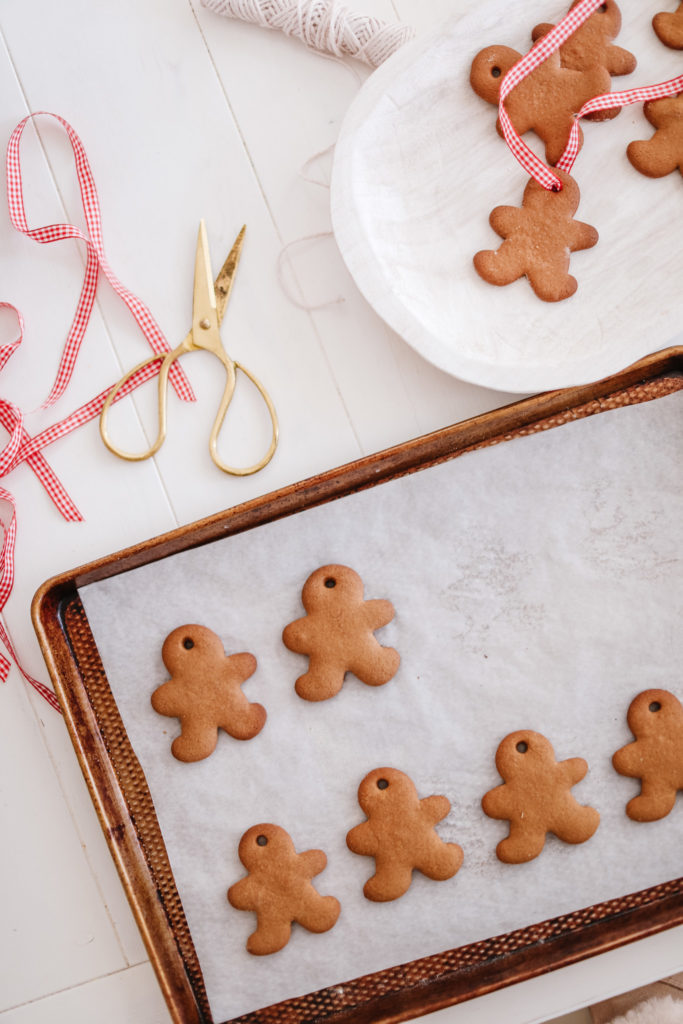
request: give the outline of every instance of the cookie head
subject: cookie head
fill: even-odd
[[[552,745],[542,734],[529,730],[521,730],[508,735],[499,745],[496,755],[496,766],[501,776],[508,781],[528,775],[537,771],[545,772],[548,765],[555,765],[555,757]]]
[[[203,663],[206,658],[224,658],[224,651],[220,638],[211,630],[206,627],[195,624],[180,626],[170,633],[162,646],[162,659],[167,669],[172,675],[187,669],[192,669],[193,665]]]
[[[559,191],[549,191],[533,178],[528,180],[523,197],[523,205],[526,209],[538,212],[548,219],[548,231],[553,229],[553,221],[563,221],[567,218],[571,218],[578,208],[580,201],[580,191],[577,183],[569,174],[554,167],[553,172],[560,181],[562,186]]]
[[[475,93],[487,102],[498,105],[500,86],[504,77],[517,61],[521,59],[521,54],[509,47],[501,45],[493,45],[484,49],[477,54],[472,63],[470,74],[470,83]]]
[[[321,567],[313,572],[306,581],[302,591],[302,602],[307,612],[313,612],[321,610],[332,611],[337,605],[341,605],[347,602],[362,602],[364,590],[360,576],[353,570],[345,566],[334,564]]]
[[[399,770],[385,767],[376,769],[366,775],[359,786],[358,795],[358,800],[362,809],[368,816],[386,811],[407,798],[417,800],[417,792],[411,779]]]
[[[657,737],[670,723],[679,722],[683,725],[683,708],[677,698],[667,691],[659,689],[650,689],[639,694],[632,702],[629,708],[627,719],[629,727],[634,734],[640,738]]]
[[[605,34],[609,34],[612,38],[618,34],[622,25],[622,18],[620,9],[615,0],[604,0],[595,13],[596,19],[604,30]],[[576,6],[579,0],[576,0],[572,7]]]
[[[249,871],[255,872],[282,857],[293,856],[296,851],[289,835],[284,829],[276,825],[268,823],[254,825],[244,833],[238,847],[238,855],[245,868]]]

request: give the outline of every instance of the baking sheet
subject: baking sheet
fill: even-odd
[[[330,208],[337,243],[357,286],[379,315],[427,360],[464,380],[510,392],[534,392],[592,382],[667,344],[680,333],[680,298],[675,285],[678,262],[677,223],[683,212],[683,190],[678,172],[656,180],[637,173],[625,156],[628,142],[651,137],[654,130],[637,104],[622,110],[616,119],[603,123],[581,122],[585,141],[572,172],[582,193],[576,218],[595,226],[600,236],[595,248],[572,254],[570,272],[579,282],[575,296],[553,304],[537,299],[525,277],[505,287],[495,287],[479,278],[471,262],[477,250],[496,249],[502,243],[487,221],[496,205],[520,206],[527,177],[495,130],[496,108],[475,95],[468,81],[472,59],[486,45],[505,44],[524,54],[531,48],[531,29],[540,22],[557,22],[568,12],[568,0],[547,0],[531,7],[526,0],[494,0],[478,5],[462,0],[458,15],[430,35],[404,47],[369,78],[346,115],[336,148]],[[664,47],[652,31],[651,18],[662,7],[658,0],[622,2],[623,27],[615,42],[635,53],[639,65],[633,74],[613,78],[613,91],[662,82],[681,73],[681,53]],[[530,131],[523,140],[543,158],[538,138]]]
[[[80,593],[121,715],[148,782],[202,969],[214,1020],[223,1020],[275,1002],[679,877],[683,826],[680,803],[667,819],[645,825],[627,820],[623,808],[639,785],[613,773],[610,755],[631,738],[624,719],[632,696],[651,685],[681,691],[683,580],[679,569],[683,535],[683,395],[677,394],[654,402],[610,412],[463,456],[450,462],[80,589]],[[308,574],[320,565],[336,561],[352,565],[365,580],[366,597],[389,597],[398,614],[377,636],[400,651],[403,660],[395,680],[376,690],[349,678],[337,698],[316,705],[299,700],[292,688],[307,659],[286,650],[279,639],[284,625],[301,615],[300,589]],[[177,723],[153,713],[149,695],[167,676],[159,655],[164,638],[177,625],[200,621],[220,634],[227,651],[250,650],[260,663],[244,692],[267,707],[269,718],[260,736],[244,744],[221,734],[216,752],[204,762],[182,765],[169,754]],[[579,800],[599,808],[602,824],[590,842],[572,848],[550,837],[540,858],[526,865],[502,865],[494,854],[507,825],[484,817],[479,805],[482,794],[499,782],[493,758],[501,737],[519,727],[536,729],[551,738],[558,758],[585,756],[590,774],[573,790]],[[370,904],[361,894],[373,862],[347,851],[345,833],[363,818],[355,798],[358,783],[368,771],[385,764],[408,772],[422,796],[443,792],[452,802],[451,814],[438,828],[444,840],[461,843],[466,861],[455,879],[437,883],[416,875],[409,893],[392,904]],[[295,927],[289,946],[274,956],[253,959],[243,947],[255,919],[228,906],[225,891],[244,873],[236,854],[239,838],[250,825],[268,820],[283,825],[300,849],[323,848],[330,862],[316,885],[341,900],[342,914],[334,930],[318,936]]]

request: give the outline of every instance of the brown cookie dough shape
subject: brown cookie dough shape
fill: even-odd
[[[505,101],[506,109],[518,134],[534,131],[544,142],[546,158],[550,164],[556,164],[564,152],[577,112],[586,101],[611,90],[611,78],[606,68],[599,65],[580,71],[561,66],[559,51],[555,51],[535,70],[512,89]],[[475,93],[488,102],[498,106],[500,85],[505,75],[522,55],[509,47],[497,45],[485,48],[473,59],[470,75],[470,82]]]
[[[683,789],[683,707],[678,699],[668,691],[660,689],[650,689],[640,694],[632,701],[627,714],[627,723],[636,740],[617,751],[613,757],[613,765],[617,773],[641,780],[641,793],[627,803],[626,813],[633,820],[643,822],[658,820],[668,815],[674,806],[678,790]]]
[[[489,817],[510,821],[509,836],[499,843],[496,850],[498,858],[505,863],[522,863],[532,860],[542,852],[548,831],[566,843],[575,844],[586,842],[597,829],[601,817],[595,809],[580,805],[570,792],[571,787],[583,779],[587,771],[587,763],[581,758],[573,758],[557,763],[552,745],[543,735],[527,729],[509,734],[500,744],[496,754],[496,767],[505,783],[484,794],[481,807]]]
[[[385,767],[373,770],[361,782],[358,792],[358,801],[368,819],[347,833],[347,845],[353,853],[375,858],[375,874],[365,883],[364,892],[367,899],[374,901],[389,901],[401,897],[410,887],[414,869],[434,880],[448,880],[456,874],[463,862],[463,851],[459,845],[442,841],[434,827],[450,812],[450,803],[445,796],[436,795],[420,799],[412,780],[400,770]]]
[[[605,0],[601,5],[559,48],[561,66],[579,71],[585,71],[596,65],[604,67],[611,77],[630,74],[635,70],[637,63],[635,56],[629,51],[621,47],[613,45],[612,40],[618,35],[622,23],[621,12],[615,0]],[[619,107],[587,115],[588,119],[601,121],[614,118],[619,112]],[[545,23],[536,26],[532,32],[532,39],[534,43],[547,34],[555,25]],[[576,6],[579,0],[575,0],[570,9]]]
[[[255,912],[257,916],[257,928],[248,938],[246,948],[252,955],[266,955],[277,952],[290,940],[292,923],[297,923],[310,932],[321,933],[333,928],[339,916],[341,906],[335,897],[319,895],[311,880],[326,868],[327,860],[324,852],[316,849],[297,854],[291,838],[283,828],[273,824],[260,824],[252,827],[243,835],[238,848],[239,858],[248,872],[247,876],[230,887],[226,896],[235,909]]]
[[[675,12],[660,12],[655,15],[652,22],[655,33],[663,44],[672,49],[683,49],[683,3],[680,3]]]
[[[485,281],[498,286],[508,285],[525,275],[537,296],[545,301],[560,301],[573,295],[577,288],[577,280],[569,274],[570,253],[594,246],[598,240],[598,232],[592,226],[572,219],[579,205],[580,195],[577,183],[565,172],[554,169],[563,186],[560,192],[548,191],[533,179],[529,180],[524,192],[521,208],[506,206],[495,207],[489,218],[491,226],[504,241],[498,250],[483,250],[474,255],[474,268]]]
[[[261,731],[266,720],[266,711],[260,704],[250,703],[240,687],[255,671],[257,663],[253,655],[245,652],[226,656],[220,638],[207,627],[193,624],[179,627],[168,635],[162,649],[162,659],[172,678],[156,689],[151,696],[152,707],[160,714],[180,719],[181,733],[172,743],[172,755],[182,762],[194,762],[208,757],[216,748],[219,727],[236,739],[249,740]]]
[[[646,119],[657,129],[649,140],[631,142],[627,148],[627,156],[633,166],[641,173],[650,177],[662,177],[678,169],[683,175],[683,94],[673,97],[668,97],[645,103],[643,108]]]
[[[363,581],[353,569],[336,564],[320,567],[310,575],[302,589],[302,601],[307,615],[285,626],[282,640],[288,649],[309,656],[309,670],[296,680],[296,693],[305,700],[318,701],[333,697],[342,687],[346,672],[350,672],[367,685],[378,686],[385,684],[395,675],[401,659],[395,649],[381,646],[373,634],[375,630],[389,623],[395,615],[393,605],[387,600],[364,600]]]

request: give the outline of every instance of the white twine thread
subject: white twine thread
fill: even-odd
[[[297,37],[313,49],[340,57],[347,56],[360,60],[373,67],[378,66],[415,35],[409,26],[398,24],[388,24],[377,18],[355,13],[335,0],[202,0],[203,5],[218,14],[257,24],[262,27],[281,31],[285,34]]]

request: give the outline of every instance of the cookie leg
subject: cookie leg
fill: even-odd
[[[673,808],[676,800],[676,790],[672,787],[653,781],[641,780],[641,794],[631,799],[627,805],[626,812],[631,819],[644,822],[658,820],[668,815]]]
[[[568,298],[576,292],[578,284],[575,278],[566,272],[566,266],[550,264],[546,266],[541,266],[530,269],[527,275],[530,285],[537,296],[544,301],[551,302],[560,301]]]
[[[676,157],[670,153],[667,146],[652,145],[652,140],[646,141],[635,141],[630,143],[627,148],[627,157],[636,170],[647,176],[656,178],[665,176],[673,172],[678,166]]]
[[[330,666],[328,660],[311,655],[309,659],[309,670],[297,679],[295,686],[296,693],[304,700],[313,701],[325,700],[337,694],[342,687],[345,673],[334,665]]]
[[[220,727],[235,739],[248,740],[257,735],[262,729],[267,717],[265,709],[259,703],[249,703],[245,700],[244,705],[240,708],[238,713],[234,714],[230,718],[220,722]]]
[[[597,830],[600,820],[600,815],[594,808],[579,806],[573,803],[567,807],[566,813],[559,815],[558,823],[553,825],[550,829],[555,835],[563,841],[572,844],[578,844],[587,841]]]
[[[395,649],[383,647],[377,643],[375,647],[364,656],[356,659],[349,665],[349,671],[366,685],[377,686],[383,685],[390,681],[397,672],[400,662],[400,656]]]
[[[331,896],[320,896],[316,895],[315,899],[311,899],[301,912],[297,913],[296,921],[309,932],[320,933],[327,931],[333,927],[338,919],[341,907],[337,899]]]
[[[363,892],[367,899],[377,902],[382,902],[394,900],[402,896],[410,887],[412,880],[412,866],[397,864],[393,863],[389,860],[383,863],[380,858],[376,858],[376,872],[365,884]]]
[[[174,757],[179,760],[187,763],[201,760],[211,755],[215,749],[217,743],[218,731],[217,727],[196,723],[183,722],[181,734],[173,741],[171,749]]]
[[[256,930],[249,937],[246,944],[247,951],[254,955],[267,955],[277,952],[287,944],[291,935],[291,921],[286,917],[269,914],[257,915],[258,925]]]
[[[433,845],[427,858],[415,867],[422,873],[433,880],[447,880],[454,876],[462,865],[464,857],[462,849],[458,844],[450,843],[446,844],[440,841]]]
[[[511,821],[509,836],[498,844],[496,851],[498,858],[505,863],[522,863],[532,860],[540,854],[545,844],[546,830],[538,826],[534,827],[518,821]]]

